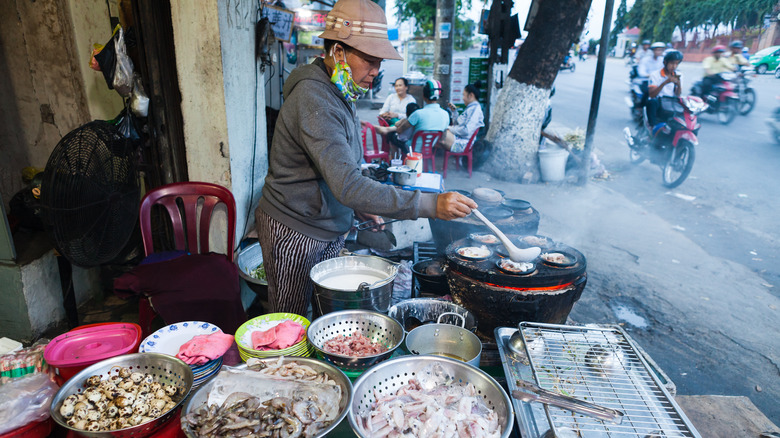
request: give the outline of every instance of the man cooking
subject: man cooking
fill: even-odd
[[[343,246],[345,236],[353,224],[353,213],[361,220],[372,220],[380,226],[383,220],[378,215],[402,219],[433,218],[449,220],[468,215],[476,205],[471,199],[454,192],[438,194],[399,190],[362,176],[360,169],[362,154],[360,126],[354,102],[368,89],[377,75],[383,59],[402,59],[388,40],[385,14],[382,8],[369,0],[339,0],[326,17],[326,29],[322,34],[326,57],[295,69],[284,84],[284,103],[280,110],[269,155],[269,169],[255,216],[267,279],[271,311],[306,315],[313,287],[308,272],[319,262],[336,256]]]

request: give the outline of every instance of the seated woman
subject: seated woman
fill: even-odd
[[[387,135],[395,132],[402,133],[411,128],[412,132],[423,131],[444,131],[447,127],[449,123],[449,115],[438,103],[441,87],[438,81],[428,80],[423,88],[423,98],[425,105],[421,108],[415,111],[406,119],[402,119],[393,126],[387,127],[375,127],[376,131],[383,135]],[[412,149],[419,152],[422,146],[418,145],[410,146],[407,142],[402,145],[403,153],[407,153]],[[409,139],[413,136],[409,134]]]
[[[457,117],[455,125],[449,127],[445,132],[438,144],[441,147],[455,153],[460,153],[464,151],[470,138],[475,131],[484,126],[484,117],[481,106],[478,101],[479,97],[479,89],[473,84],[469,84],[464,88],[463,95],[463,100],[466,105],[465,111]],[[457,108],[450,102],[449,107],[451,111],[456,112]]]
[[[409,86],[406,78],[400,77],[394,83],[395,93],[390,93],[380,111],[379,116],[385,119],[389,125],[393,125],[401,119],[406,118],[406,109],[409,104],[414,103],[416,104],[416,100],[412,95],[408,94],[408,90]]]

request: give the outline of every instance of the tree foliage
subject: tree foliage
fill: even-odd
[[[617,42],[617,38],[620,33],[623,32],[626,25],[627,17],[626,18],[627,10],[627,0],[621,0],[617,10],[616,18],[612,29],[610,33],[609,44],[610,49],[616,46]]]
[[[714,29],[720,25],[727,25],[734,29],[746,29],[760,25],[764,14],[772,12],[778,5],[778,0],[637,0],[626,15],[626,25],[630,27],[640,27],[642,39],[649,39],[661,41],[669,41],[675,28],[679,28],[682,34],[702,26],[707,29]]]
[[[454,49],[460,51],[469,49],[473,45],[475,32],[476,23],[470,19],[463,20],[456,18],[454,37]]]
[[[396,17],[399,22],[404,22],[415,18],[416,24],[415,36],[422,37],[434,35],[434,25],[436,14],[436,0],[396,0]],[[457,32],[458,26],[464,27],[463,21],[460,17],[460,12],[471,7],[471,0],[456,0],[456,10],[455,27]],[[459,44],[456,38],[455,45]]]

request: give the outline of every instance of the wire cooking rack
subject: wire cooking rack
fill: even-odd
[[[556,436],[576,436],[585,438],[618,437],[656,438],[689,437],[702,438],[670,395],[649,369],[649,365],[637,352],[620,327],[583,327],[524,322],[519,324],[533,375],[540,387],[621,411],[625,414],[621,423],[616,425],[545,404],[546,415]]]

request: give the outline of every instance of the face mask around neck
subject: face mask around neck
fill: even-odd
[[[359,97],[368,92],[368,88],[364,88],[358,85],[353,79],[351,69],[346,62],[346,50],[345,52],[344,59],[339,61],[335,60],[335,44],[331,49],[330,56],[334,58],[334,63],[335,63],[331,77],[331,82],[335,84],[346,100],[350,102],[355,102]]]

